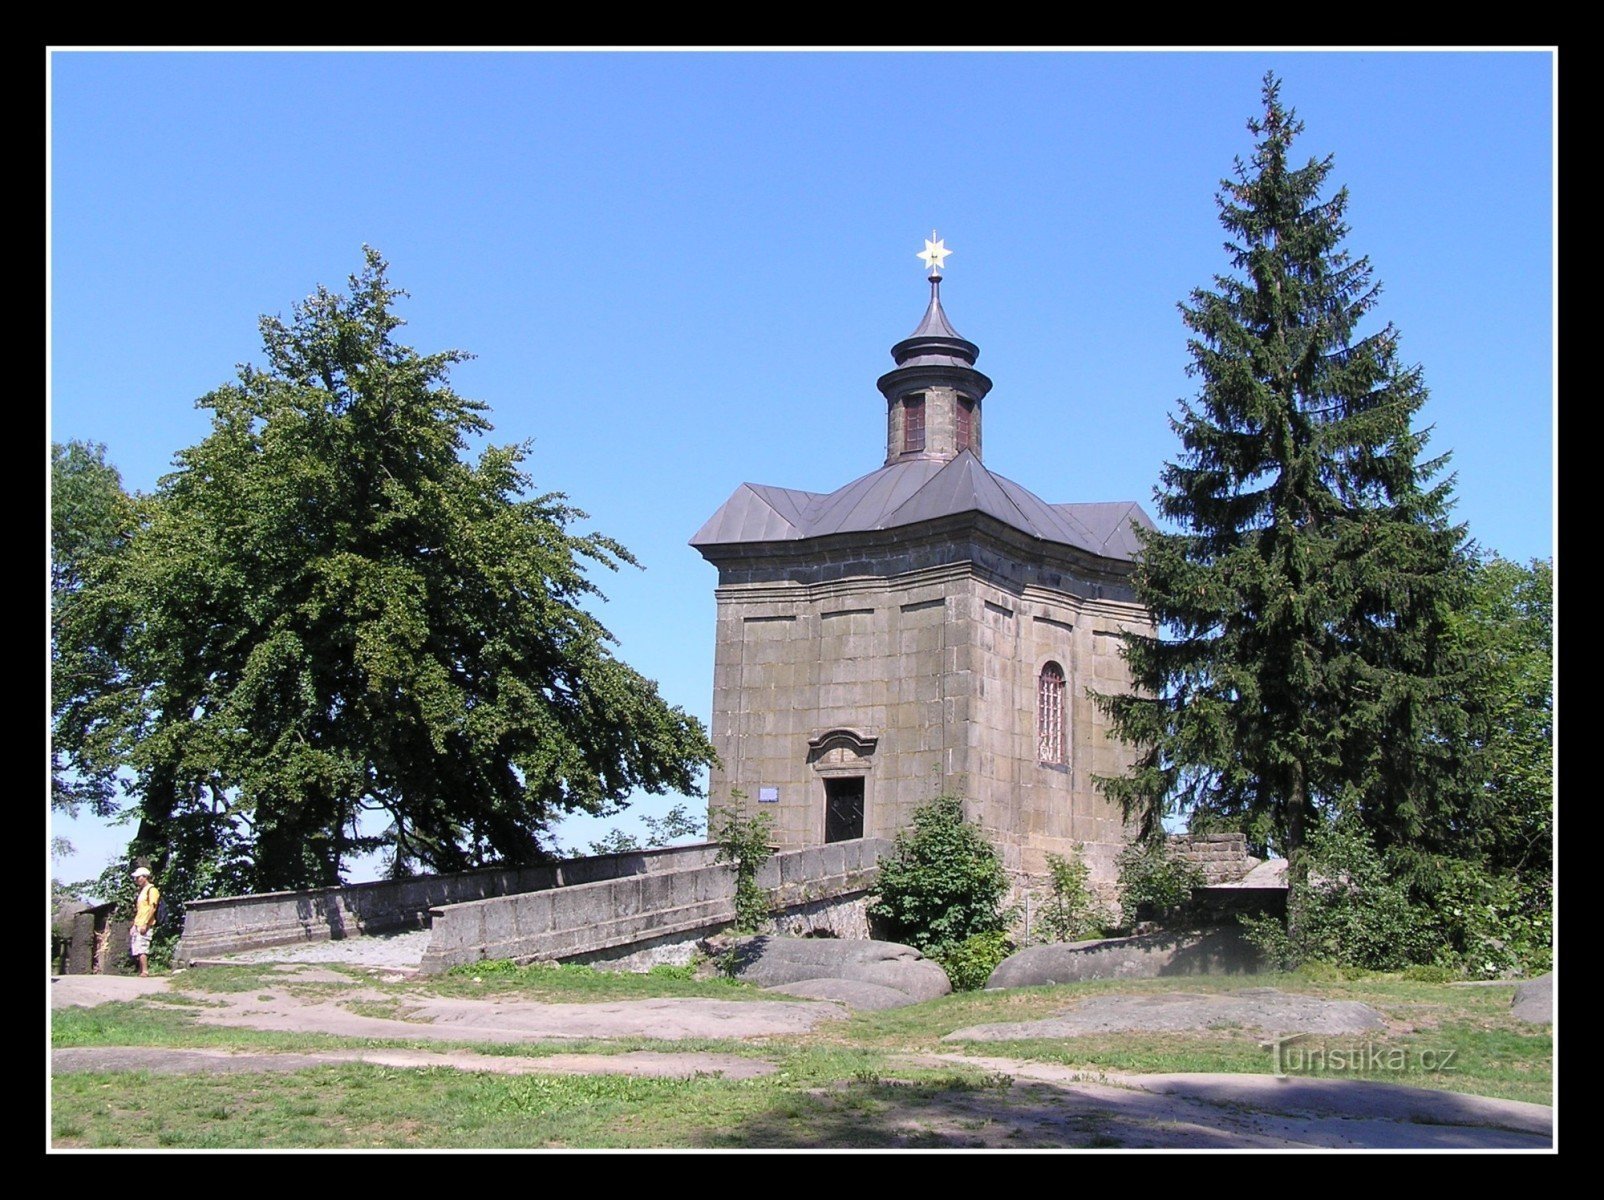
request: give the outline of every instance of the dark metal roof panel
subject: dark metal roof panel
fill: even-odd
[[[690,541],[694,546],[800,540],[836,534],[902,527],[969,512],[979,512],[1043,541],[1075,547],[1103,557],[1130,560],[1139,548],[1130,527],[1133,522],[1151,529],[1152,522],[1136,502],[1049,505],[1022,486],[989,471],[971,452],[965,451],[949,462],[927,459],[889,464],[828,494],[744,483]]]
[[[692,546],[732,543],[794,540],[804,536],[800,523],[786,515],[801,511],[807,501],[797,497],[814,498],[808,493],[786,495],[787,490],[760,485],[742,484],[691,539]]]
[[[1056,511],[1072,516],[1091,531],[1103,548],[1101,552],[1108,557],[1129,559],[1135,557],[1141,547],[1130,525],[1135,524],[1150,531],[1157,527],[1138,503],[1131,501],[1111,502],[1063,504],[1052,506]]]
[[[920,491],[941,468],[942,464],[932,460],[915,460],[907,462],[891,464],[852,482],[821,500],[808,514],[807,536],[820,536],[831,533],[875,529],[887,527],[887,517]]]

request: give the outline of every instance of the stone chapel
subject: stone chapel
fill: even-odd
[[[1138,544],[1131,526],[1152,524],[1137,502],[1051,504],[989,469],[983,461],[983,411],[993,381],[974,367],[980,350],[955,332],[940,301],[942,242],[926,242],[930,299],[918,328],[890,349],[896,366],[876,381],[887,408],[885,457],[881,467],[828,493],[743,483],[690,541],[719,570],[712,738],[721,760],[709,783],[715,805],[741,790],[749,810],[772,812],[777,843],[788,849],[862,837],[893,837],[919,806],[943,791],[958,793],[1014,874],[1044,875],[1046,854],[1080,848],[1096,883],[1112,882],[1115,858],[1130,836],[1118,808],[1095,789],[1092,776],[1119,774],[1130,760],[1085,692],[1129,688],[1118,636],[1126,628],[1152,633],[1152,618],[1135,600],[1128,582]]]

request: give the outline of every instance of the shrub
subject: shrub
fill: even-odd
[[[1150,911],[1152,919],[1162,922],[1179,914],[1190,901],[1192,889],[1205,883],[1202,871],[1194,864],[1173,854],[1163,834],[1132,842],[1117,859],[1119,896],[1123,922],[1127,927],[1137,922],[1139,909]]]
[[[1410,964],[1430,962],[1438,939],[1431,910],[1411,904],[1408,885],[1391,870],[1358,819],[1344,816],[1311,829],[1303,869],[1293,874],[1285,928],[1272,918],[1243,919],[1245,934],[1277,966],[1287,970],[1313,959],[1345,970],[1397,970]]]
[[[1440,941],[1434,961],[1475,977],[1492,978],[1516,973],[1539,974],[1552,966],[1552,894],[1549,880],[1492,874],[1460,859],[1434,863],[1429,877],[1419,870],[1415,883],[1420,902],[1435,921]]]
[[[876,898],[867,911],[888,938],[914,946],[929,957],[938,959],[977,934],[1002,933],[1012,915],[1000,906],[1009,885],[999,856],[977,827],[964,820],[960,796],[942,795],[915,811],[911,827],[898,832],[892,854],[880,863]]]
[[[1286,925],[1269,918],[1242,918],[1245,933],[1273,964],[1286,969],[1318,960],[1346,971],[1406,969],[1409,978],[1424,981],[1468,975],[1486,978],[1548,970],[1552,960],[1552,895],[1550,879],[1493,873],[1472,861],[1412,853],[1403,847],[1380,853],[1358,820],[1345,815],[1312,830],[1303,869],[1294,875]]]
[[[977,990],[984,987],[992,972],[1013,950],[1013,945],[1006,934],[1000,931],[977,934],[932,956],[945,971],[955,991]]]
[[[1051,893],[1046,899],[1031,929],[1031,936],[1044,942],[1066,942],[1100,936],[1107,921],[1107,915],[1088,885],[1090,870],[1073,849],[1067,857],[1051,854],[1046,855],[1051,881]]]
[[[719,845],[714,861],[731,865],[736,873],[735,918],[733,929],[739,933],[757,933],[770,914],[767,898],[756,882],[756,872],[771,855],[772,817],[767,811],[746,817],[740,806],[745,797],[739,790],[732,792],[732,807],[714,810],[710,815],[711,838]]]
[[[1293,944],[1285,920],[1267,914],[1241,913],[1237,919],[1245,937],[1259,952],[1267,968],[1274,971],[1291,971],[1303,965],[1303,959]]]

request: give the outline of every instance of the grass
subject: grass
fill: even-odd
[[[564,1146],[620,1147],[695,1144],[765,1108],[770,1088],[711,1080],[640,1079],[623,1076],[502,1076],[436,1068],[397,1070],[363,1064],[346,1064],[279,1075],[179,1077],[136,1072],[131,1075],[74,1074],[57,1079],[52,1133],[57,1147],[185,1148],[450,1148]]]
[[[944,1042],[945,1035],[968,1025],[1047,1017],[1086,997],[1109,993],[1216,992],[1259,986],[1368,1003],[1383,1013],[1388,1026],[1369,1039],[1383,1053],[1400,1052],[1413,1069],[1341,1075],[1548,1103],[1552,1085],[1552,1035],[1511,1019],[1505,989],[1463,988],[1393,976],[1320,980],[1298,975],[1127,981],[957,994],[901,1009],[855,1015],[794,1037],[668,1041],[648,1037],[497,1043],[378,1040],[242,1029],[199,1022],[218,994],[295,990],[324,999],[362,990],[341,1003],[372,1015],[396,1015],[424,996],[495,997],[578,1003],[653,996],[764,997],[746,985],[690,979],[683,971],[620,976],[584,967],[481,966],[390,985],[353,970],[345,983],[306,981],[264,967],[210,968],[175,977],[170,994],[53,1013],[54,1046],[172,1046],[264,1051],[402,1047],[537,1059],[553,1054],[616,1054],[639,1050],[743,1055],[774,1062],[774,1073],[751,1080],[641,1078],[622,1075],[498,1074],[441,1068],[401,1070],[360,1063],[337,1063],[302,1071],[187,1075],[67,1072],[53,1078],[52,1136],[55,1147],[216,1148],[841,1147],[1142,1144],[1098,1109],[1064,1115],[1064,1094],[975,1064],[919,1061],[930,1052],[1062,1064],[1094,1080],[1108,1073],[1270,1071],[1262,1034],[1248,1028],[992,1042]],[[1345,1036],[1299,1040],[1307,1061],[1367,1039]],[[1426,1051],[1439,1061],[1451,1050],[1449,1071],[1420,1069]]]
[[[773,998],[754,985],[721,976],[710,979],[696,979],[689,968],[660,966],[643,973],[603,970],[580,964],[533,964],[521,966],[505,961],[493,961],[455,968],[412,985],[434,996],[462,998],[509,996],[535,1001],[580,1003],[595,1001],[665,997],[699,997],[732,1000]]]

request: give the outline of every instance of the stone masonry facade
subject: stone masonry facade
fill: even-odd
[[[714,798],[744,792],[749,808],[774,812],[778,844],[791,848],[825,842],[825,781],[838,777],[863,780],[863,835],[889,838],[908,824],[915,809],[944,790],[965,796],[970,814],[1002,851],[1009,871],[1035,876],[1046,872],[1045,855],[1080,848],[1096,879],[1112,879],[1114,859],[1129,837],[1117,807],[1097,793],[1092,776],[1119,774],[1129,762],[1127,749],[1115,741],[1086,690],[1113,692],[1130,687],[1117,636],[1125,629],[1152,627],[1122,579],[1083,563],[1030,553],[1002,530],[935,530],[917,544],[902,540],[816,548],[807,561],[759,559],[725,565],[718,601],[713,737],[721,762],[711,779]],[[1065,762],[1048,765],[1038,760],[1038,679],[1050,661],[1065,673]]]

